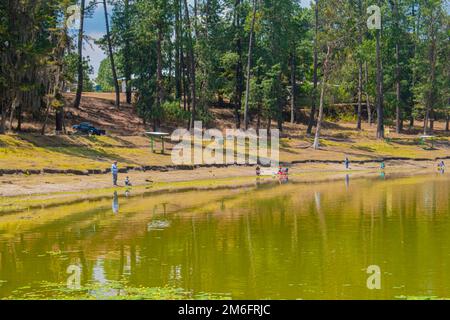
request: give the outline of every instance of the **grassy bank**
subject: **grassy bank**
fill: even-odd
[[[167,151],[165,155],[151,152],[149,138],[142,136],[108,136],[100,137],[74,136],[42,136],[30,134],[0,135],[0,169],[5,173],[28,172],[32,174],[46,170],[50,173],[54,171],[73,170],[83,172],[94,171],[102,171],[108,169],[113,161],[118,161],[122,168],[136,168],[152,166],[168,166],[172,165],[170,154],[173,144],[167,143]],[[329,128],[325,130],[320,150],[311,149],[312,138],[299,134],[301,128],[294,126],[286,130],[280,144],[280,161],[285,162],[325,161],[341,161],[345,155],[356,161],[366,161],[391,158],[420,159],[434,160],[441,157],[448,157],[450,153],[450,138],[446,136],[437,137],[433,146],[421,142],[418,135],[393,135],[383,141],[373,139],[373,129],[369,128],[361,132],[351,131],[345,124],[338,128]],[[160,146],[158,142],[155,147],[159,151]]]
[[[165,155],[151,152],[149,138],[137,135],[131,136],[110,135],[101,137],[93,137],[72,135],[62,136],[44,136],[29,134],[0,135],[0,212],[19,210],[35,205],[40,205],[44,198],[47,205],[67,201],[103,196],[110,196],[115,191],[111,187],[111,177],[106,173],[113,161],[118,161],[121,169],[150,167],[154,170],[129,170],[127,174],[134,184],[133,193],[154,192],[167,192],[192,188],[236,187],[255,184],[254,167],[199,168],[192,170],[163,170],[172,165],[170,152],[174,145],[167,142]],[[324,177],[338,175],[342,179],[342,161],[347,155],[352,163],[352,176],[364,174],[379,174],[379,159],[388,159],[387,171],[417,174],[424,171],[431,172],[436,170],[436,159],[450,157],[450,138],[441,129],[432,145],[420,142],[420,133],[412,134],[388,134],[386,139],[382,141],[374,139],[374,127],[365,126],[360,132],[354,130],[354,123],[329,124],[325,126],[320,150],[311,149],[312,137],[305,136],[305,128],[301,125],[288,125],[283,133],[280,145],[280,161],[292,164],[291,179],[306,182],[311,180],[319,181]],[[120,183],[125,177],[124,172],[120,177]],[[157,142],[156,151],[161,146]]]

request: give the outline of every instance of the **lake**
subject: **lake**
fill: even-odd
[[[311,184],[282,184],[257,185],[253,188],[230,188],[207,191],[188,191],[179,193],[134,195],[121,190],[109,197],[92,200],[81,200],[56,206],[42,206],[24,211],[0,214],[0,298],[57,299],[91,298],[108,299],[213,299],[217,298],[242,299],[395,299],[421,297],[450,298],[450,179],[448,175],[431,175],[425,176],[394,178],[389,176],[366,179],[354,179],[350,176],[334,182]],[[367,268],[374,265],[380,268],[380,289],[369,290]]]

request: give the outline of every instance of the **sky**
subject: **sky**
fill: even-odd
[[[85,20],[85,31],[88,36],[94,39],[98,39],[104,36],[105,32],[105,22],[103,6],[99,4],[91,17]],[[90,62],[94,70],[94,74],[90,76],[92,80],[96,79],[101,61],[107,57],[103,50],[93,43],[93,41],[90,41],[90,45],[85,43],[83,50],[83,55],[90,58]],[[301,0],[302,6],[309,6],[311,0]],[[111,8],[108,8],[110,15],[111,13]]]
[[[104,36],[105,32],[105,20],[104,15],[103,6],[98,6],[95,11],[91,17],[85,20],[85,31],[88,36],[94,39],[98,39]],[[91,64],[94,70],[94,74],[90,76],[94,80],[97,76],[99,67],[102,60],[106,58],[106,56],[102,49],[93,43],[95,41],[90,41],[90,45],[85,43],[83,50],[83,56],[89,56]]]

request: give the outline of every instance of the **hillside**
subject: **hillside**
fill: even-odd
[[[82,121],[88,121],[107,131],[107,136],[102,137],[73,135],[69,129],[69,135],[57,136],[52,135],[42,136],[35,132],[30,132],[0,136],[0,168],[4,174],[29,171],[31,173],[39,172],[45,169],[49,173],[60,170],[76,170],[84,172],[108,169],[113,160],[119,161],[123,167],[167,166],[172,164],[170,154],[172,145],[168,142],[166,155],[151,153],[149,140],[145,135],[145,127],[135,113],[132,107],[125,104],[118,110],[113,106],[111,94],[86,94],[79,110],[68,108],[67,128]],[[321,144],[322,148],[318,150],[311,150],[312,137],[305,136],[305,125],[286,125],[281,142],[281,161],[288,162],[328,161],[339,162],[347,155],[354,161],[377,161],[382,158],[434,159],[450,156],[449,135],[443,131],[444,123],[436,123],[438,137],[433,148],[428,144],[421,144],[418,133],[397,135],[390,133],[385,141],[375,140],[375,128],[365,125],[361,132],[355,131],[353,123],[326,123]],[[213,109],[219,128],[231,127],[233,114],[231,110],[223,109]],[[33,128],[33,124],[27,123],[27,129]],[[174,128],[163,128],[169,133]]]
[[[145,128],[141,119],[139,119],[132,106],[126,103],[124,97],[122,97],[121,106],[118,110],[114,105],[114,94],[108,93],[84,93],[79,110],[72,107],[67,108],[66,112],[67,126],[69,128],[81,122],[89,122],[98,127],[107,130],[109,134],[120,135],[135,135],[141,132],[145,132]],[[73,93],[66,95],[67,105],[72,106],[74,98]]]

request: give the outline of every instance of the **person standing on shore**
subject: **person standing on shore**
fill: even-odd
[[[118,176],[118,168],[117,161],[116,161],[112,164],[111,171],[113,179],[113,185],[116,186],[117,186]]]
[[[347,169],[348,170],[350,166],[350,162],[348,158],[349,157],[346,157],[344,162],[346,170]]]

